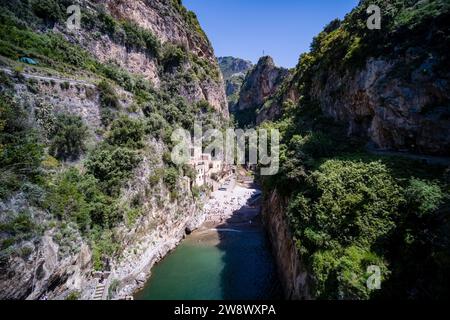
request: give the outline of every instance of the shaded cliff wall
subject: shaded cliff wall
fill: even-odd
[[[310,282],[307,270],[301,260],[285,214],[286,206],[287,202],[280,198],[275,190],[271,193],[267,194],[263,203],[263,209],[262,214],[264,224],[269,236],[272,246],[272,250],[276,260],[277,266],[285,297],[291,300],[311,299],[310,290]]]

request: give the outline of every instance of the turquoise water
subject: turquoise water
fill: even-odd
[[[167,256],[164,260],[153,268],[151,277],[143,290],[135,295],[136,300],[202,300],[259,299],[263,300],[281,298],[280,287],[274,263],[265,234],[261,231],[245,231],[237,232],[229,231],[223,232],[207,231],[190,236],[172,253]]]

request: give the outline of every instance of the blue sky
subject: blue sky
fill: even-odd
[[[309,46],[314,36],[320,32],[326,24],[335,18],[342,18],[358,4],[359,0],[184,0],[183,2],[186,7],[196,13],[203,28],[207,34],[213,45],[217,56],[235,56],[256,62],[264,54],[273,56],[277,65],[285,67],[293,67],[297,64],[300,53],[309,51]]]

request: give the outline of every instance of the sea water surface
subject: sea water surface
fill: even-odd
[[[152,269],[152,275],[143,289],[135,295],[135,299],[143,300],[255,300],[281,299],[281,289],[270,247],[263,228],[250,229],[230,228],[222,230],[210,229],[196,232],[188,237],[182,244]]]

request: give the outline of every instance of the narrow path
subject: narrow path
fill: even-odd
[[[387,150],[378,149],[372,144],[368,144],[366,147],[366,151],[370,153],[375,155],[386,156],[390,156],[401,157],[413,160],[424,162],[431,165],[437,165],[450,166],[450,157],[445,157],[426,155],[417,154],[406,152]]]
[[[66,78],[62,78],[46,76],[42,76],[28,73],[21,72],[21,75],[26,79],[32,79],[46,81],[53,81],[57,83],[66,83],[66,82],[72,85],[81,85],[94,88],[96,87],[96,85],[87,81],[83,80],[78,80]],[[0,70],[11,76],[15,75],[14,74],[14,73],[11,69],[7,68],[0,68]]]

